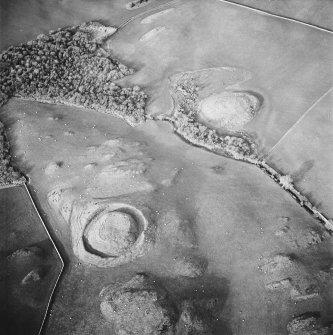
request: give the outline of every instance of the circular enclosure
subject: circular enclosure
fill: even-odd
[[[86,249],[93,253],[106,257],[118,257],[131,248],[137,239],[140,229],[139,224],[135,218],[131,213],[126,212],[126,210],[119,209],[112,211],[106,211],[101,213],[86,226],[83,236]]]
[[[82,261],[100,267],[112,267],[127,263],[144,254],[150,249],[155,240],[155,229],[146,218],[145,212],[149,213],[148,209],[144,208],[143,211],[136,207],[123,203],[111,203],[107,204],[88,202],[82,202],[77,211],[73,210],[71,221],[71,230],[73,250],[75,255]]]

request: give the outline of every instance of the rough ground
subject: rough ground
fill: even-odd
[[[174,334],[176,321],[178,317],[176,308],[168,296],[168,293],[158,284],[154,281],[150,280],[144,275],[137,275],[128,282],[121,285],[110,286],[103,288],[100,294],[102,299],[100,307],[103,315],[114,327],[116,334],[122,334],[126,335],[143,334],[151,335],[156,334]]]
[[[21,184],[26,181],[20,172],[14,169],[11,165],[10,145],[8,141],[4,125],[0,121],[0,186],[16,184]]]
[[[62,249],[68,256],[68,269],[57,293],[48,324],[47,333],[108,334],[110,327],[99,312],[99,292],[112,282],[125,282],[138,271],[153,274],[168,291],[177,307],[187,300],[196,302],[201,299],[219,298],[213,334],[249,334],[266,334],[275,328],[275,334],[284,334],[291,315],[314,311],[320,311],[325,325],[330,321],[332,276],[331,240],[321,225],[308,214],[284,191],[256,167],[218,156],[190,146],[174,135],[171,128],[164,123],[149,122],[143,127],[134,129],[117,119],[108,122],[109,116],[94,112],[58,106],[46,106],[42,104],[14,100],[3,108],[3,117],[10,129],[9,137],[15,147],[16,163],[30,178],[36,190],[35,196],[47,214],[47,218]],[[86,201],[96,203],[98,208],[118,202],[144,209],[144,215],[157,229],[152,231],[150,250],[128,263],[110,269],[87,264],[74,249],[70,237],[73,224],[81,222],[68,215],[68,204],[77,203],[76,217],[83,217]],[[99,174],[105,171],[104,166],[111,164],[121,169],[120,174],[131,178],[127,189],[117,187],[116,179],[100,184]],[[293,256],[299,265],[291,267],[283,261],[277,271],[267,275],[262,269],[280,254]],[[59,197],[58,208],[48,205],[47,194],[62,185],[69,187],[65,197]],[[124,169],[120,163],[134,155],[137,162],[146,162],[146,168]],[[53,174],[46,174],[45,169],[53,161],[62,163]],[[273,306],[279,313],[279,318],[271,315]],[[141,188],[142,182],[150,184],[150,188]],[[290,286],[283,284],[285,278],[290,278]],[[195,307],[193,313],[199,313],[200,307]],[[94,170],[85,169],[88,164]],[[211,317],[205,312],[205,319]],[[90,131],[90,137],[85,136]]]
[[[88,103],[86,109],[11,99],[0,111],[12,148],[13,164],[29,177],[37,204],[65,258],[67,268],[55,296],[45,329],[46,334],[113,334],[130,333],[223,334],[248,335],[329,334],[333,318],[333,271],[332,238],[318,221],[297,204],[287,191],[292,179],[287,176],[282,179],[286,191],[255,166],[220,156],[190,145],[177,136],[167,121],[148,121],[135,129],[113,116],[97,113],[98,107]],[[253,142],[263,155],[271,149],[331,85],[329,44],[331,40],[327,32],[271,17],[218,1],[193,1],[176,2],[135,18],[112,35],[105,47],[112,60],[118,59],[138,72],[114,79],[118,94],[126,87],[143,87],[149,98],[146,111],[150,117],[165,119],[173,115],[181,103],[187,113],[196,112],[196,94],[201,100],[225,90],[236,92],[251,92],[262,98],[259,112],[251,121],[242,123],[242,130],[229,129],[231,134],[199,127],[196,116],[189,123],[191,139],[210,140],[208,134],[224,139],[233,148],[242,148],[246,138],[250,156]],[[85,3],[78,9],[72,4],[62,2],[56,11],[47,1],[39,6],[53,19],[48,23],[41,19],[25,34],[15,30],[5,41],[16,41],[38,28],[38,33],[53,24],[58,28],[63,17],[73,22],[66,10],[83,19],[76,23],[98,18],[106,19],[111,27],[116,13],[126,19],[134,14],[125,8],[127,1]],[[195,72],[198,83],[197,91],[183,92],[175,100],[169,91],[171,77]],[[42,277],[39,271],[30,268],[22,278],[22,285],[33,285]],[[165,1],[152,1],[135,13],[141,13]],[[7,14],[23,5],[19,1],[5,6]],[[94,38],[100,39],[107,28],[100,24]],[[89,35],[90,25],[75,28]],[[6,78],[16,71],[5,64]],[[120,235],[122,244],[108,244]],[[33,43],[22,48],[40,51]],[[320,182],[325,183],[328,170],[320,176]],[[117,229],[120,221],[126,224],[126,229]],[[99,92],[92,93],[100,104]],[[50,86],[58,89],[58,79]],[[92,81],[100,71],[93,71]],[[51,46],[61,34],[57,32]],[[306,127],[300,122],[300,133]]]

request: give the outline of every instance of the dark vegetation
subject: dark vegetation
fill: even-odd
[[[287,325],[288,335],[327,335],[332,334],[333,327],[323,327],[321,324],[321,317],[319,312],[308,312],[294,317]]]
[[[178,105],[173,116],[172,121],[178,133],[187,140],[192,143],[201,146],[218,153],[236,159],[255,159],[256,155],[256,146],[246,135],[236,136],[228,134],[220,134],[215,130],[209,128],[198,121],[198,89],[195,83],[192,79],[187,80],[183,80],[172,85],[173,94]]]
[[[149,0],[136,0],[134,1],[133,1],[128,4],[128,8],[133,9],[138,8],[149,3],[151,1]]]
[[[11,165],[10,164],[11,158],[9,150],[9,143],[8,143],[5,131],[4,125],[0,122],[0,186],[4,185],[15,184],[24,183],[25,179],[19,172],[15,171]]]
[[[0,107],[4,104],[13,96],[45,102],[56,103],[85,107],[108,113],[122,118],[132,125],[145,120],[145,103],[147,96],[139,87],[125,88],[118,86],[115,81],[133,73],[134,71],[109,56],[100,46],[103,40],[99,38],[94,39],[94,29],[99,30],[104,27],[97,23],[89,23],[80,26],[52,31],[47,35],[39,35],[37,39],[15,47],[10,47],[0,55]],[[0,129],[1,134],[0,151],[0,184],[9,184],[22,179],[10,166],[9,146],[5,139],[5,131],[1,124]]]
[[[79,27],[58,30],[47,35],[39,35],[36,40],[31,41],[16,47],[10,47],[0,55],[0,105],[4,104],[8,99],[15,95],[24,98],[30,98],[40,101],[63,103],[100,110],[122,118],[132,124],[137,123],[145,119],[144,111],[146,96],[138,87],[130,88],[122,88],[113,82],[135,72],[109,56],[100,46],[101,41],[93,40],[91,31],[81,31]]]

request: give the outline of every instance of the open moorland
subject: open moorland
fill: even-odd
[[[323,29],[218,0],[151,1],[83,1],[79,6],[73,2],[16,2],[1,5],[6,15],[0,66],[1,173],[0,212],[3,224],[0,236],[2,270],[0,278],[8,293],[0,295],[6,321],[5,335],[21,333],[37,334],[43,323],[42,334],[112,335],[163,334],[190,335],[330,335],[333,329],[333,265],[331,161],[330,156],[331,139],[332,35],[324,15],[319,11],[307,21]],[[308,18],[314,1],[307,1],[301,14],[299,1],[293,0],[293,5],[271,7],[258,2],[259,7],[300,20]],[[62,263],[57,248],[64,260],[65,268],[55,290]],[[50,235],[45,230],[33,204],[35,203]]]

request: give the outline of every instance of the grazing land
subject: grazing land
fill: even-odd
[[[8,335],[21,334],[38,334],[44,321],[53,291],[63,268],[63,262],[49,237],[25,187],[26,186],[15,186],[2,189],[0,193],[0,215],[1,219],[0,232],[0,262],[1,266],[0,277],[0,283],[2,288],[0,296],[1,302],[0,312],[4,321],[1,326],[3,333]]]
[[[4,37],[1,41],[0,130],[1,185],[0,194],[1,264],[0,283],[7,288],[0,293],[1,313],[10,321],[4,325],[8,334],[27,333],[64,334],[132,335],[142,334],[209,335],[279,335],[330,334],[333,329],[333,252],[330,173],[333,167],[330,160],[332,63],[331,56],[332,33],[323,29],[218,0],[132,1],[126,0],[83,2],[16,0],[1,5],[5,12]],[[307,10],[313,6],[313,0],[306,1],[302,15],[298,0],[292,0],[289,5],[275,4],[276,13],[289,13],[297,19],[309,17]],[[309,22],[325,25],[328,21],[319,9]],[[42,222],[25,186],[7,187],[25,181],[46,225]],[[55,290],[63,264],[52,240],[61,252],[66,268]],[[270,11],[275,5],[266,3],[258,6]]]
[[[290,175],[296,186],[304,194],[308,196],[317,208],[329,217],[333,216],[332,206],[333,198],[332,188],[333,182],[332,176],[333,160],[331,153],[333,149],[333,137],[332,126],[333,118],[331,109],[333,101],[333,94],[331,90],[298,122],[270,152],[267,159],[269,163],[279,169],[282,173]]]

